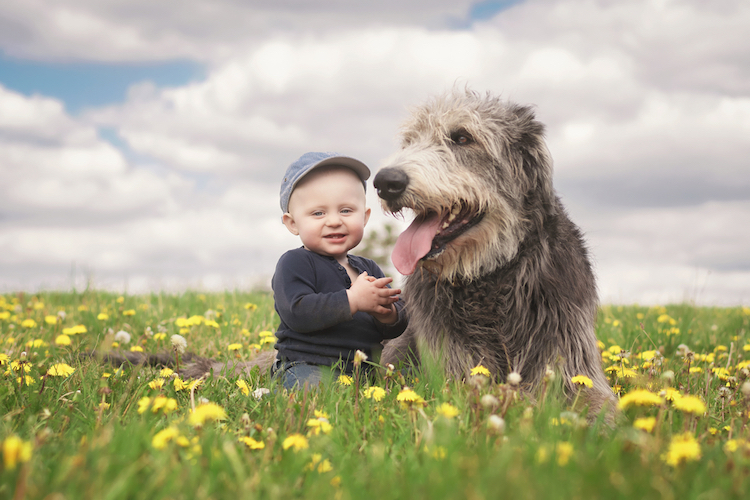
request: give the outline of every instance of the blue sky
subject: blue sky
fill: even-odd
[[[3,56],[0,59],[0,81],[5,87],[27,95],[39,94],[59,99],[65,103],[66,108],[70,113],[75,114],[88,107],[104,106],[125,101],[128,87],[139,82],[148,81],[159,87],[178,86],[205,77],[205,70],[200,63],[189,61],[174,61],[139,63],[63,62],[44,62],[20,59]]]

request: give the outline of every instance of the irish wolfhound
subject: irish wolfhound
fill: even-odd
[[[400,235],[392,253],[393,264],[406,276],[403,292],[410,320],[406,333],[386,345],[381,361],[396,364],[409,358],[418,361],[420,353],[429,351],[451,376],[462,377],[480,363],[502,381],[512,371],[519,373],[528,389],[541,382],[547,366],[558,364],[570,395],[579,392],[570,379],[579,374],[590,378],[594,387],[584,390],[592,418],[605,406],[613,407],[614,397],[603,372],[594,327],[598,301],[595,280],[581,233],[568,217],[552,186],[552,161],[543,137],[544,129],[532,109],[468,91],[455,90],[416,109],[402,130],[402,148],[388,159],[373,180],[385,210],[398,214],[407,208],[415,213],[414,222]]]

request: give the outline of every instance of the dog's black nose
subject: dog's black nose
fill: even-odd
[[[373,184],[376,189],[380,198],[389,201],[395,200],[403,194],[409,182],[409,177],[404,171],[399,168],[394,167],[391,167],[380,170],[374,179]]]

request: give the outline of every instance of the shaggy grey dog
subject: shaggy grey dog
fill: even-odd
[[[455,90],[416,109],[402,130],[402,149],[389,158],[373,180],[385,209],[395,214],[410,209],[416,216],[411,226],[400,235],[392,254],[393,264],[406,278],[402,291],[409,313],[409,326],[402,336],[386,344],[381,362],[397,364],[408,359],[418,362],[421,354],[428,350],[450,376],[465,377],[471,368],[481,363],[501,381],[512,371],[519,373],[527,389],[540,383],[548,365],[558,365],[570,396],[579,393],[570,378],[583,374],[591,379],[594,387],[583,390],[592,418],[607,406],[608,420],[614,410],[614,397],[603,372],[594,327],[598,304],[595,280],[581,233],[568,217],[552,186],[552,161],[544,140],[544,126],[535,119],[533,109],[472,92]]]

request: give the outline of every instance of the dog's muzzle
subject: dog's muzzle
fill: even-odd
[[[393,201],[397,199],[404,193],[409,182],[409,177],[403,170],[397,167],[390,167],[380,170],[373,180],[373,184],[380,198],[387,201]]]

